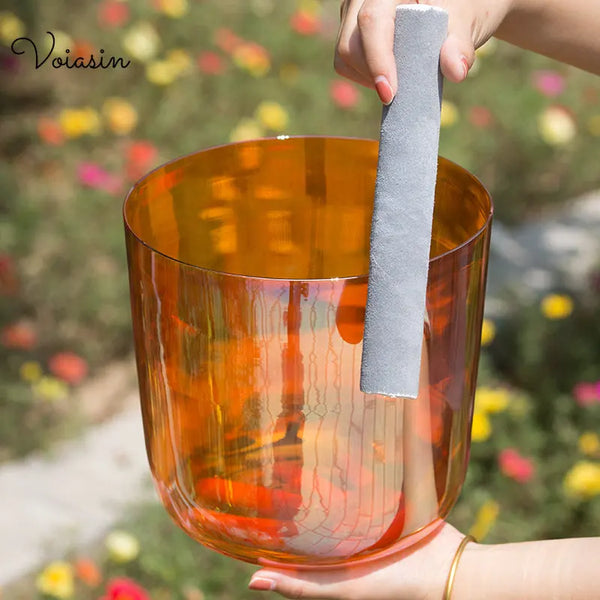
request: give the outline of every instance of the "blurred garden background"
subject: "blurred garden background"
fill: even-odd
[[[132,351],[127,276],[121,210],[124,195],[135,180],[159,163],[208,146],[263,136],[319,134],[377,138],[381,110],[375,94],[338,77],[331,66],[340,8],[335,0],[45,0],[1,0],[0,19],[0,468],[83,434],[93,423],[79,402],[79,393],[106,365],[128,360]],[[598,268],[576,286],[562,285],[522,301],[518,295],[485,323],[468,480],[450,522],[488,542],[600,534],[600,272]],[[440,153],[475,173],[492,192],[498,221],[509,227],[541,219],[583,193],[600,189],[600,79],[580,71],[492,40],[480,49],[474,68],[465,84],[445,86]],[[175,528],[162,508],[153,504],[133,507],[107,539],[49,562],[18,585],[4,590],[4,598],[199,599],[261,597],[244,589],[251,569],[200,548]],[[128,68],[90,69],[53,68],[52,57],[101,56],[122,57]],[[50,61],[37,66],[55,43]]]

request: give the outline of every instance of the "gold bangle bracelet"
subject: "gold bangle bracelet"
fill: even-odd
[[[452,562],[444,591],[443,600],[451,600],[451,596],[458,566],[460,558],[468,543],[472,541],[476,541],[474,537],[470,535],[466,535],[462,540],[457,549]]]

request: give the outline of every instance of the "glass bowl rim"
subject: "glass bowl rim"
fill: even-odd
[[[326,140],[340,140],[358,142],[380,143],[376,139],[347,136],[315,135],[281,135],[214,145],[176,157],[155,167],[132,184],[125,197],[122,208],[123,219],[126,231],[140,244],[146,247],[152,252],[181,265],[216,275],[253,280],[318,282],[323,281],[339,281],[358,280],[368,277],[368,273],[340,277],[300,278],[270,277],[233,273],[192,264],[169,255],[155,248],[142,239],[133,229],[127,218],[127,205],[138,188],[158,171],[183,160],[215,150],[233,146],[279,141],[319,139]],[[429,266],[451,255],[472,244],[489,229],[494,213],[494,204],[490,193],[480,180],[468,170],[453,161],[438,155],[438,159],[464,174],[484,192],[489,202],[489,210],[485,221],[479,229],[466,240],[454,247],[434,257],[429,259]]]

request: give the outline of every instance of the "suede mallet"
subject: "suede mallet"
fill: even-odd
[[[417,398],[419,390],[419,378],[426,306],[426,293],[438,156],[442,87],[442,78],[439,66],[440,49],[447,35],[448,14],[440,8],[417,4],[399,6],[396,12],[394,48],[398,77],[398,91],[392,103],[383,109],[370,245],[370,263],[360,386],[363,392],[405,398]]]

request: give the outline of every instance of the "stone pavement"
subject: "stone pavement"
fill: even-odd
[[[0,587],[18,579],[49,560],[55,560],[71,549],[89,544],[103,535],[122,515],[125,508],[136,501],[154,496],[149,481],[140,410],[135,407],[129,408],[107,421],[90,429],[79,439],[66,443],[48,455],[31,457],[19,462],[10,463],[0,468]],[[132,400],[137,401],[137,391],[128,390]]]
[[[515,296],[524,299],[537,298],[540,294],[558,289],[565,286],[579,288],[585,285],[589,274],[600,266],[600,190],[584,196],[561,208],[560,212],[510,230],[498,222],[493,223],[486,303],[486,313],[490,316],[497,316],[509,310]]]
[[[125,507],[141,499],[154,497],[149,480],[137,394],[129,384],[118,383],[111,393],[121,399],[126,395],[125,409],[108,420],[89,429],[83,437],[60,446],[49,456],[34,456],[23,461],[0,466],[0,587],[36,569],[46,561],[58,558],[63,552],[99,539],[121,516]],[[499,315],[508,309],[515,294],[524,295],[552,290],[563,282],[579,285],[600,260],[600,192],[580,199],[559,214],[510,230],[495,222],[493,231],[486,310],[491,317]],[[90,408],[90,414],[101,414],[105,403],[96,399],[106,385],[92,384],[87,389],[92,398],[83,400]]]

